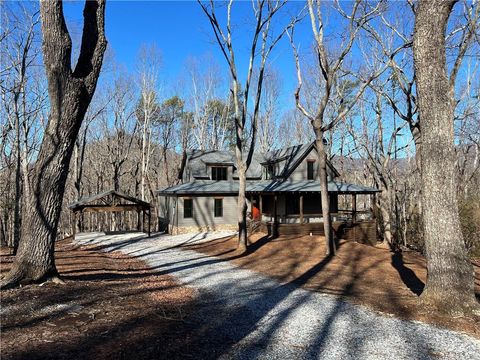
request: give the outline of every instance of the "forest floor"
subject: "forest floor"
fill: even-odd
[[[386,249],[341,240],[338,245],[337,256],[329,258],[325,257],[325,249],[324,236],[282,236],[273,240],[264,234],[256,234],[251,237],[250,251],[245,255],[236,251],[237,238],[219,239],[200,244],[185,245],[188,249],[230,260],[239,267],[255,271],[284,283],[294,283],[305,289],[339,296],[350,302],[363,305],[378,312],[391,314],[399,318],[420,321],[467,333],[480,339],[480,316],[469,318],[446,316],[433,312],[424,312],[418,305],[418,296],[423,290],[426,278],[426,265],[424,257],[413,251],[406,251],[394,253]],[[475,271],[475,286],[476,296],[480,301],[480,261],[476,259],[473,263]]]
[[[70,240],[61,240],[56,247],[56,264],[65,284],[61,285],[47,283],[42,286],[30,285],[1,292],[1,312],[0,355],[1,359],[149,359],[160,352],[166,358],[173,359],[194,357],[196,349],[189,348],[186,339],[192,332],[187,319],[192,310],[192,305],[195,294],[194,290],[180,285],[169,275],[154,275],[143,261],[126,256],[118,252],[104,253],[73,245]],[[13,257],[9,255],[9,249],[1,248],[1,274],[9,270]]]
[[[0,354],[2,359],[155,359],[309,358],[350,359],[417,358],[474,359],[479,354],[480,342],[468,336],[416,322],[397,320],[398,317],[430,322],[480,338],[479,319],[445,318],[419,312],[415,305],[425,279],[425,265],[422,257],[414,253],[393,254],[386,250],[341,241],[336,258],[325,259],[322,237],[281,238],[271,239],[257,235],[253,237],[249,253],[241,254],[236,251],[236,237],[219,233],[175,236],[158,235],[148,238],[139,233],[112,235],[94,233],[77,235],[75,242],[64,240],[57,243],[56,250],[57,267],[66,284],[31,285],[1,292],[0,328]],[[13,259],[4,248],[0,254],[2,275],[8,270]]]

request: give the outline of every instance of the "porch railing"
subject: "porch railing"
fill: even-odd
[[[374,219],[373,211],[367,210],[361,210],[357,211],[347,210],[338,210],[337,212],[331,213],[332,221],[352,222],[356,222],[369,221]],[[277,215],[277,223],[294,224],[298,224],[302,223],[300,214],[291,214],[287,215]],[[323,216],[320,212],[320,214],[303,214],[303,223],[323,223]],[[261,220],[264,222],[274,222],[274,214],[264,213],[263,212]]]

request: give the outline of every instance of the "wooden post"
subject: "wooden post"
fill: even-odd
[[[141,231],[144,232],[145,216],[145,210],[142,210],[142,218],[141,227]]]
[[[149,209],[148,212],[148,237],[152,236],[151,235],[151,209]]]
[[[376,194],[374,193],[372,194],[371,195],[371,201],[372,207],[371,205],[372,213],[372,218],[375,219],[376,219],[377,208],[376,205]]]
[[[277,223],[277,195],[274,195],[274,217],[272,233],[274,237],[275,236],[276,237],[278,233],[277,228],[278,224]]]
[[[260,217],[261,222],[263,218],[263,199],[261,193],[259,196],[259,203]]]
[[[355,224],[356,221],[357,203],[356,195],[355,193],[353,194],[352,195],[352,219]]]
[[[73,240],[75,240],[76,230],[76,223],[77,213],[78,212],[74,211],[73,218],[73,225],[72,232]]]
[[[300,219],[300,224],[302,224],[304,223],[304,219],[303,204],[303,194],[301,194],[299,200]]]

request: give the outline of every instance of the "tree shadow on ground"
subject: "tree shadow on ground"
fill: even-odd
[[[403,259],[403,255],[401,251],[397,251],[392,254],[391,259],[391,264],[398,272],[402,281],[415,295],[420,296],[424,289],[425,285],[410,268],[406,267]]]
[[[143,273],[144,265],[131,268],[128,272],[112,272],[108,267],[97,269],[108,273],[101,281],[108,280],[109,291],[103,291],[109,298],[117,291],[124,290],[120,297],[141,310],[110,324],[104,324],[89,332],[76,331],[73,335],[74,341],[62,341],[62,332],[57,330],[60,335],[54,343],[43,343],[38,347],[27,346],[13,353],[10,359],[78,358],[117,359],[175,359],[198,358],[204,359],[229,358],[263,358],[281,342],[286,353],[278,354],[285,358],[303,358],[310,359],[326,357],[332,351],[331,342],[347,333],[351,338],[341,339],[337,350],[342,358],[361,358],[366,344],[376,339],[373,331],[377,325],[374,320],[362,315],[362,311],[338,297],[319,296],[302,288],[331,263],[335,257],[325,257],[297,276],[282,284],[261,276],[234,277],[219,284],[215,290],[201,290],[197,299],[182,308],[183,316],[178,316],[176,306],[154,306],[143,297],[156,292],[169,291],[162,287],[126,289],[124,281],[147,282],[149,278],[189,270],[194,272],[202,267],[244,258],[256,253],[268,243],[268,239],[264,239],[249,253],[231,255],[231,249],[218,254],[221,258],[213,258],[199,254],[196,262],[172,261],[167,266],[159,265],[150,269],[148,274]],[[429,358],[430,345],[428,339],[414,329],[397,322],[390,335],[401,338],[410,345],[405,351],[405,356],[411,358]],[[311,311],[322,313],[321,322],[315,325],[313,333],[288,335],[289,323],[296,319],[313,297],[317,298]],[[363,255],[360,251],[348,258],[348,265],[355,274],[338,292],[340,296],[355,293],[356,282],[377,264],[373,263],[366,267],[359,266]],[[66,299],[72,297],[79,300],[84,307],[102,304],[87,284],[66,294]],[[342,274],[342,269],[338,268],[316,286],[328,289]],[[198,280],[215,277],[229,266],[199,276]],[[40,300],[44,304],[55,303],[59,299],[53,294],[48,294]],[[100,281],[85,274],[77,274],[75,279]],[[63,316],[63,311],[48,316],[50,322]],[[338,332],[338,322],[344,323],[345,332]],[[287,271],[292,272],[297,263],[292,263]],[[23,328],[32,327],[34,323],[24,323]],[[300,318],[306,325],[312,319]],[[159,323],[157,319],[163,319],[167,325]],[[75,285],[82,286],[83,282],[75,281]],[[44,317],[36,323],[46,322]],[[147,248],[147,253],[156,253]],[[387,356],[390,349],[385,349]],[[345,245],[340,243],[339,248]]]

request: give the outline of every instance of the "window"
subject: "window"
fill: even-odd
[[[270,164],[265,167],[265,179],[267,180],[274,179],[275,175],[275,169],[273,164]]]
[[[223,199],[214,199],[214,217],[223,217]]]
[[[315,161],[307,161],[307,179],[310,180],[314,180],[314,167]]]
[[[227,167],[213,167],[211,168],[212,174],[212,180],[227,180]]]
[[[193,216],[193,200],[188,198],[185,198],[184,201],[184,218],[192,218]]]

